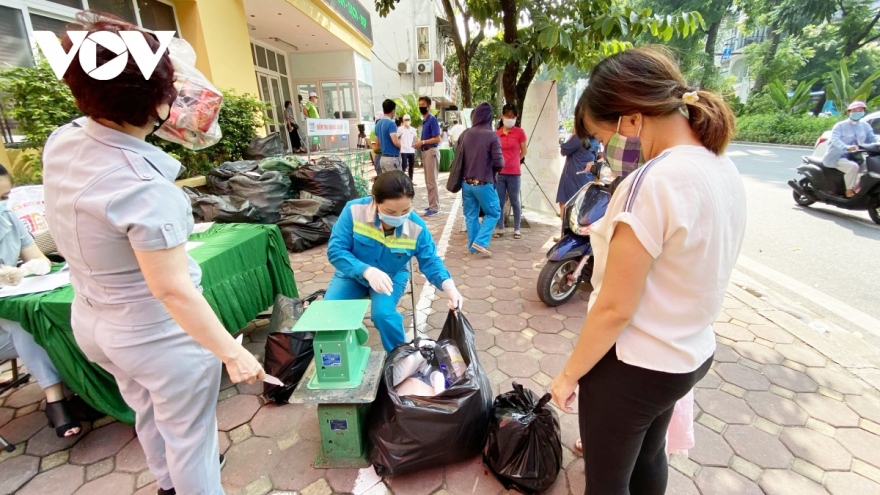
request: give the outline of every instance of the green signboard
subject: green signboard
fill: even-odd
[[[338,13],[356,29],[368,39],[372,42],[372,24],[369,11],[357,0],[324,0],[325,3]]]

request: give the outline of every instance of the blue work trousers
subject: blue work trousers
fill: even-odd
[[[501,211],[504,209],[505,199],[509,198],[513,212],[514,218],[514,230],[519,232],[521,225],[521,202],[520,198],[521,184],[521,175],[516,175],[498,174],[496,178],[496,185]],[[502,213],[499,219],[497,226],[498,229],[503,231],[505,227],[504,223],[505,219]]]
[[[463,209],[469,242],[468,246],[471,253],[477,252],[470,246],[476,244],[484,248],[488,248],[494,228],[501,216],[501,210],[497,193],[494,184],[487,184],[476,186],[464,182],[462,186]],[[480,223],[479,215],[481,208],[484,213],[484,218]]]
[[[398,303],[405,291],[409,277],[409,271],[403,270],[395,274],[387,274],[392,277],[393,291],[391,295],[382,294],[356,280],[341,275],[337,272],[331,281],[324,296],[324,300],[357,300],[369,295],[371,299],[371,319],[380,334],[384,349],[390,353],[397,345],[407,342],[403,326],[403,317],[397,310]]]

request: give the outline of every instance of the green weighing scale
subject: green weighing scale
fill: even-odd
[[[292,332],[314,332],[314,358],[290,399],[290,403],[317,404],[321,448],[316,456],[314,466],[318,468],[360,468],[370,466],[365,440],[367,414],[379,388],[385,356],[384,350],[372,350],[366,345],[368,333],[363,324],[370,300],[330,301],[320,300],[310,304],[293,328]]]

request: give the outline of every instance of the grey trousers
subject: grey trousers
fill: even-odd
[[[381,156],[379,160],[380,168],[383,173],[394,170],[401,170],[401,160],[399,156],[395,157],[389,156]]]
[[[438,183],[440,154],[437,147],[423,150],[421,154],[421,158],[424,170],[425,181],[430,209],[436,212],[440,211]]]
[[[18,322],[0,318],[0,360],[5,360],[19,358],[38,382],[40,387],[44,389],[61,382],[61,378],[57,369],[51,361],[45,349],[38,345],[31,334],[22,328]]]
[[[72,326],[77,343],[86,356],[115,377],[123,397],[136,414],[136,430],[150,469],[157,479],[159,487],[165,489],[174,488],[179,495],[224,495],[220,474],[216,410],[221,374],[221,361],[192,338],[171,319],[146,325],[124,326],[108,322],[100,317],[100,309],[88,307],[77,297],[72,309]]]

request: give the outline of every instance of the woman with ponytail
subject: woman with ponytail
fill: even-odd
[[[675,404],[709,371],[716,341],[712,325],[720,311],[728,283],[743,240],[746,211],[744,186],[734,165],[723,153],[734,132],[734,117],[728,106],[715,93],[690,88],[669,56],[655,48],[635,48],[602,60],[591,72],[589,84],[578,102],[577,129],[604,142],[608,163],[621,180],[602,219],[592,226],[591,237],[595,259],[592,283],[594,290],[579,340],[562,372],[554,380],[550,388],[555,402],[567,412],[577,398],[581,440],[575,448],[583,450],[588,494],[610,495],[663,495],[667,485],[666,434]]]

